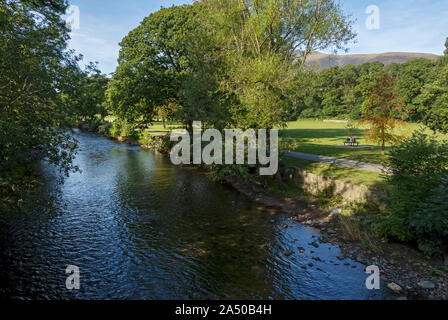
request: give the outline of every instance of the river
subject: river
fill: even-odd
[[[288,222],[288,215],[261,207],[251,202],[232,188],[215,183],[200,170],[173,166],[167,158],[135,146],[116,142],[96,135],[76,132],[80,147],[75,162],[83,172],[73,174],[59,185],[57,170],[44,161],[41,165],[46,182],[45,193],[53,197],[46,207],[57,213],[51,215],[37,206],[30,214],[2,220],[1,298],[40,299],[382,299],[383,291],[366,290],[364,266],[351,260],[338,261],[339,247],[320,242],[318,249],[309,244],[320,239],[318,233],[296,222]],[[80,290],[67,290],[65,269],[68,265],[77,265],[80,270]],[[303,247],[306,252],[300,253],[298,247]],[[284,251],[291,251],[292,255],[286,256]],[[293,225],[285,230],[284,224]]]

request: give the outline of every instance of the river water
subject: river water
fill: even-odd
[[[95,135],[77,132],[80,148],[75,162],[83,172],[70,175],[62,185],[58,183],[58,172],[46,163],[42,163],[42,170],[47,181],[45,191],[53,200],[46,205],[56,213],[51,215],[37,206],[30,214],[2,220],[1,256],[2,280],[1,297],[27,299],[382,299],[384,292],[366,290],[364,266],[351,260],[338,260],[339,248],[329,244],[319,243],[318,249],[309,244],[319,239],[318,233],[296,222],[290,222],[286,214],[269,210],[251,202],[231,188],[212,182],[207,175],[196,169],[175,167],[164,157],[138,147],[112,141]],[[68,265],[77,265],[80,270],[80,290],[67,290],[65,269]],[[303,247],[306,252],[300,253],[298,247]],[[284,251],[291,251],[292,255],[286,256]],[[286,230],[284,224],[293,225]]]

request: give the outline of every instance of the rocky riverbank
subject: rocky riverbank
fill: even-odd
[[[391,293],[390,298],[402,300],[413,299],[423,300],[427,299],[442,300],[448,300],[448,266],[442,261],[426,258],[414,248],[403,244],[383,242],[379,239],[371,239],[374,243],[375,250],[369,250],[362,241],[348,241],[344,235],[344,226],[336,208],[325,210],[321,208],[309,198],[301,197],[294,199],[286,199],[280,196],[270,194],[261,188],[249,183],[232,178],[227,178],[225,182],[252,200],[268,207],[273,208],[291,215],[290,221],[296,221],[315,229],[321,233],[320,240],[312,245],[318,246],[322,243],[331,243],[340,247],[342,254],[340,260],[350,258],[367,266],[374,265],[380,267],[381,278]]]

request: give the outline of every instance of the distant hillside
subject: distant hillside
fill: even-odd
[[[393,63],[403,63],[411,59],[424,58],[432,60],[436,60],[439,56],[433,54],[421,53],[396,52],[377,54],[363,54],[341,55],[331,55],[318,52],[314,52],[308,57],[307,64],[311,66],[313,65],[317,66],[321,70],[336,66],[344,66],[349,64],[358,65],[369,62],[374,62],[378,61],[383,63],[386,65]]]

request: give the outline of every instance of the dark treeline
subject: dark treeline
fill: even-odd
[[[448,120],[446,112],[448,105],[447,84],[448,68],[448,56],[443,56],[437,62],[426,59],[414,59],[402,64],[395,63],[385,66],[380,62],[366,63],[358,66],[350,65],[342,67],[337,66],[324,70],[319,73],[310,73],[307,86],[300,88],[303,104],[298,108],[296,113],[291,113],[291,120],[298,118],[338,118],[359,120],[362,116],[363,105],[371,94],[370,89],[380,78],[382,74],[389,74],[396,78],[395,84],[397,92],[404,102],[401,112],[397,112],[395,116],[405,121],[423,122],[433,129],[448,132]],[[448,39],[447,42],[447,50],[448,54]]]

